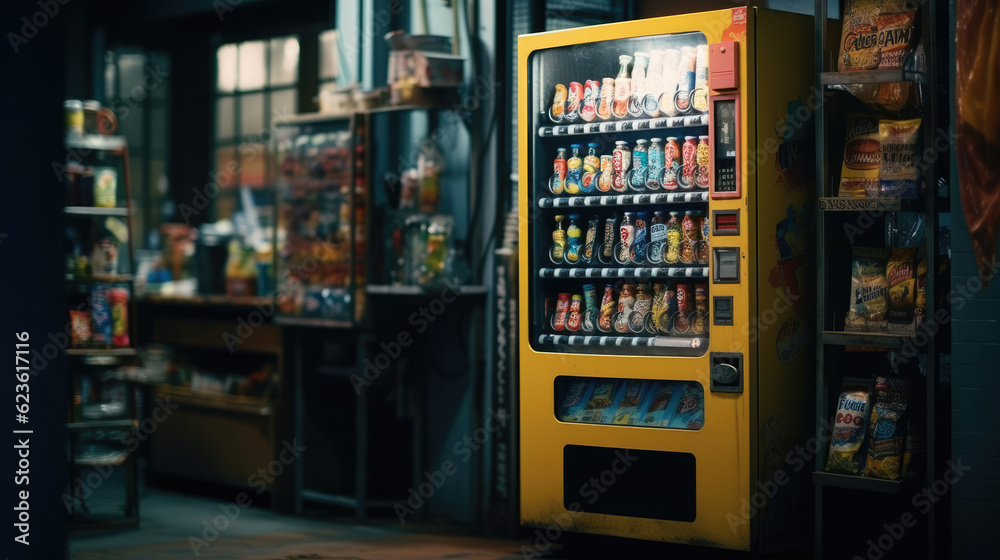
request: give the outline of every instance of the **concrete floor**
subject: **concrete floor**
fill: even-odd
[[[549,560],[629,558],[643,559],[681,557],[691,560],[737,560],[745,555],[687,547],[672,547],[629,540],[566,534],[545,552],[532,551],[532,537],[526,529],[519,539],[494,539],[471,535],[468,531],[448,524],[401,525],[394,519],[373,522],[367,525],[355,525],[349,517],[328,517],[331,512],[305,517],[273,514],[268,508],[246,507],[226,526],[221,519],[216,520],[222,531],[205,530],[223,512],[218,508],[224,501],[162,490],[144,489],[141,493],[141,528],[107,531],[77,531],[70,534],[69,551],[71,560],[139,559],[146,560],[189,558],[265,560],[521,560],[534,557]],[[798,560],[808,555],[794,554],[781,557]]]

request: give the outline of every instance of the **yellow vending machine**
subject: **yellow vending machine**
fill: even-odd
[[[749,7],[536,34],[519,37],[520,317],[520,512],[522,525],[537,527],[538,546],[566,531],[762,552],[795,546],[811,534],[809,473],[826,440],[812,438],[814,361],[810,343],[811,227],[814,193],[812,112],[822,99],[813,93],[813,18]]]

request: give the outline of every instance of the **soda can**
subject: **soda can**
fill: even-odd
[[[587,80],[584,87],[584,99],[579,111],[579,115],[582,120],[586,122],[591,122],[595,120],[597,116],[597,106],[600,94],[601,83],[596,80]]]
[[[699,136],[699,142],[696,148],[696,163],[697,167],[695,175],[695,185],[700,189],[708,189],[710,181],[710,170],[709,166],[710,160],[710,151],[708,141],[708,135]]]
[[[576,121],[580,116],[580,107],[584,99],[584,94],[583,85],[578,82],[570,82],[564,119],[570,122]]]
[[[565,85],[561,84],[556,84],[552,104],[549,110],[549,117],[552,122],[557,123],[561,123],[565,115],[565,105],[567,98],[567,89]]]
[[[615,82],[614,78],[607,77],[602,79],[602,84],[597,105],[597,117],[602,120],[608,120],[612,118],[612,107],[614,99],[615,87]]]
[[[690,190],[695,186],[696,160],[697,145],[695,136],[686,136],[684,144],[681,151],[682,157],[681,172],[678,178],[678,184],[681,189]]]

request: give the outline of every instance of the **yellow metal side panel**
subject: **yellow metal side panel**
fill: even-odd
[[[739,512],[742,520],[750,514],[757,523],[760,552],[794,546],[810,533],[808,525],[800,529],[796,521],[809,521],[801,512],[810,511],[812,456],[807,449],[802,455],[795,449],[813,435],[814,355],[812,340],[813,285],[812,220],[815,209],[814,138],[812,116],[821,97],[814,94],[813,77],[814,58],[812,17],[758,9],[755,21],[757,84],[754,113],[757,119],[755,148],[749,164],[757,189],[749,205],[755,209],[757,311],[749,332],[751,345],[756,341],[758,370],[755,439],[757,484],[753,484],[750,505]]]
[[[529,338],[529,301],[534,279],[528,252],[535,202],[531,196],[530,140],[532,136],[528,83],[529,62],[533,51],[600,40],[696,31],[704,32],[709,44],[725,40],[741,40],[742,135],[740,141],[746,147],[748,140],[748,71],[746,34],[732,35],[733,10],[720,11],[637,21],[519,37],[519,175],[521,186],[519,201],[520,239],[520,398],[521,522],[526,525],[572,531],[745,550],[751,547],[751,531],[748,525],[730,522],[726,515],[737,515],[742,504],[749,498],[751,483],[751,401],[756,399],[753,360],[748,358],[744,394],[709,392],[709,356],[682,358],[558,354],[534,351]],[[563,499],[563,447],[568,444],[686,452],[696,455],[697,512],[695,522],[688,523],[586,513],[574,515],[569,528],[559,521],[567,519]],[[698,381],[705,387],[706,426],[697,431],[561,423],[554,416],[554,379],[560,375]],[[747,261],[750,228],[744,228],[740,236],[726,237],[722,245],[740,247],[743,258],[740,274],[744,283],[710,286],[710,295],[734,296],[734,327],[712,326],[709,352],[749,347],[748,331],[740,327],[750,323],[752,273]],[[738,208],[746,215],[746,200],[711,201],[709,209]],[[750,193],[745,157],[742,176],[744,193]]]

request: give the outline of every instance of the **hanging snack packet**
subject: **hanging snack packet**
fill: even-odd
[[[877,376],[874,390],[875,402],[869,422],[869,442],[864,476],[893,480],[899,480],[902,475],[902,462],[905,449],[906,434],[907,382],[905,378],[886,376]]]
[[[855,115],[848,115],[844,157],[838,196],[861,198],[868,197],[875,198],[879,196],[879,170],[881,159],[881,152],[879,144],[879,120],[874,117]]]
[[[878,68],[879,59],[878,51],[877,21],[880,10],[879,0],[846,0],[844,9],[842,35],[840,45],[840,55],[838,59],[838,71],[870,70]]]
[[[862,451],[866,433],[867,422],[871,407],[870,380],[846,377],[843,381],[840,395],[838,401],[833,431],[826,468],[827,472],[857,475],[861,470]]]
[[[879,167],[879,177],[880,183],[879,196],[885,198],[917,199],[919,195],[919,168],[916,161],[918,137],[921,119],[917,118],[903,121],[879,120],[879,140],[881,155]]]
[[[910,335],[914,334],[914,316],[916,288],[914,264],[916,248],[907,249],[893,249],[886,270],[886,278],[888,286],[888,299],[889,303],[887,319],[888,332],[892,334]]]

